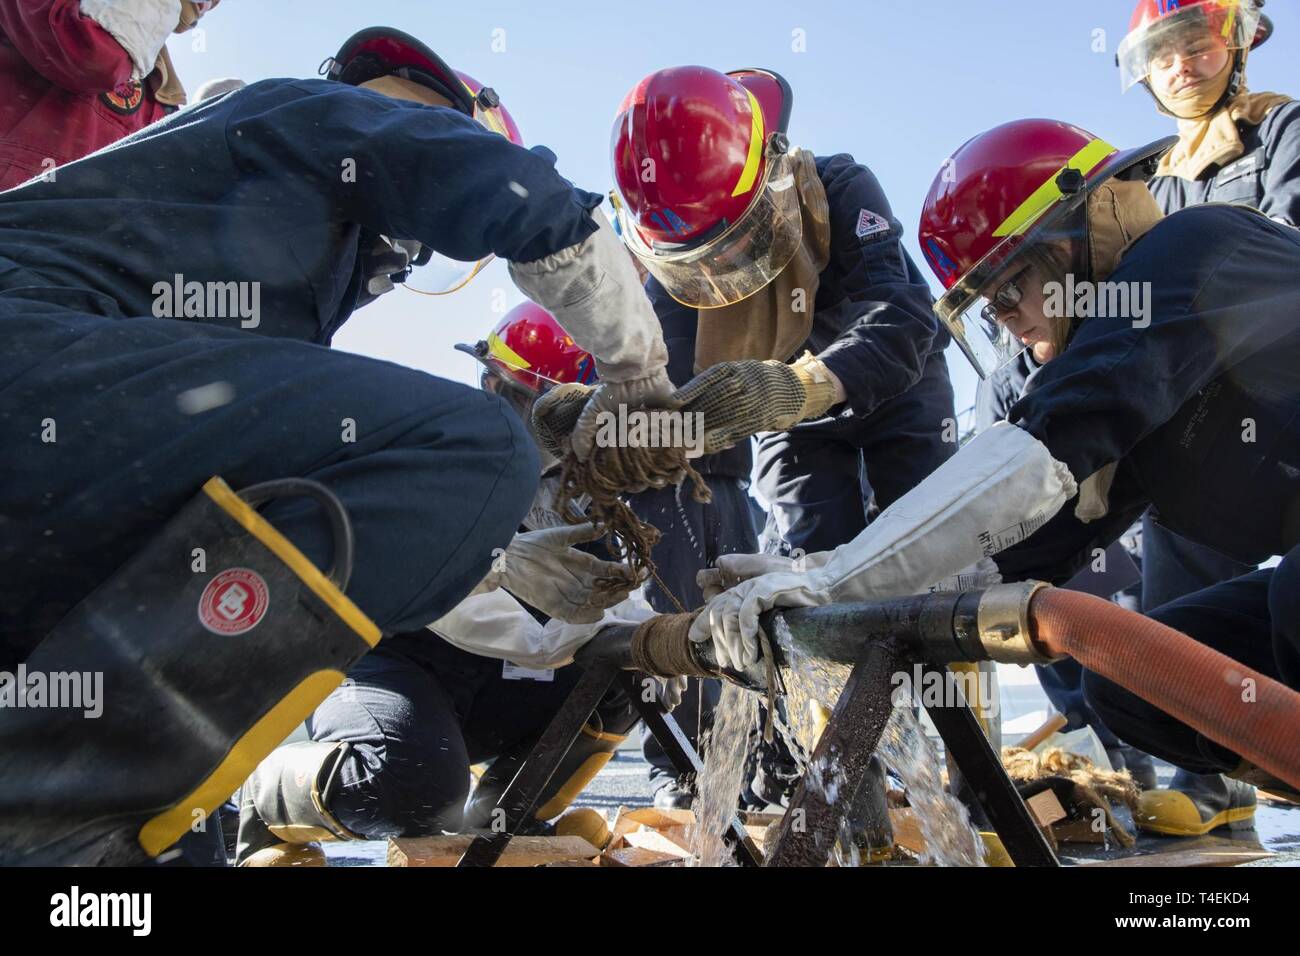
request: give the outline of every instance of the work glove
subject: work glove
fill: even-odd
[[[217,6],[221,0],[181,0],[181,11],[175,33],[182,33],[187,32],[194,27],[201,18]]]
[[[821,577],[822,571],[817,569],[808,571],[780,571],[751,578],[718,595],[708,602],[692,624],[689,634],[691,640],[699,644],[712,639],[716,662],[724,669],[742,671],[757,663],[761,657],[758,616],[774,607],[812,607],[832,603],[828,584]]]
[[[821,416],[845,396],[839,381],[821,361],[806,352],[795,364],[789,365],[782,362],[747,360],[720,363],[702,372],[671,396],[671,407],[686,413],[701,413],[704,431],[704,454],[710,454],[728,448],[760,432],[785,431],[800,421]]]
[[[831,552],[819,552],[813,554],[794,557],[766,554],[729,554],[718,557],[715,567],[703,569],[697,573],[696,581],[706,601],[746,580],[766,574],[780,572],[796,572],[822,566],[829,558]]]
[[[394,275],[404,280],[414,258],[418,254],[420,247],[419,241],[393,240],[379,236],[362,255],[363,286],[358,297],[357,308],[363,307],[382,295],[395,289]]]
[[[592,624],[601,620],[605,609],[623,602],[641,583],[627,565],[602,560],[573,546],[600,539],[606,531],[593,523],[518,533],[506,549],[496,557],[491,570],[472,594],[503,588],[525,603],[560,621],[576,624]],[[615,586],[603,587],[598,584],[608,578],[618,582]]]
[[[656,678],[658,701],[665,712],[672,712],[681,702],[689,682],[689,678],[682,676],[665,678]]]
[[[963,571],[975,583],[991,579],[992,567],[980,561],[1027,538],[1044,525],[1079,490],[1067,466],[1053,458],[1045,445],[1017,426],[1002,422],[983,432],[906,495],[886,509],[854,539],[816,557],[817,567],[763,574],[744,581],[710,600],[692,625],[690,637],[698,643],[712,638],[719,663],[741,671],[759,660],[758,616],[774,607],[795,607],[866,601],[923,593],[937,582]]]
[[[572,451],[580,461],[587,461],[595,447],[603,414],[609,413],[617,421],[619,407],[623,406],[629,411],[641,408],[665,408],[674,386],[664,369],[660,367],[645,377],[619,382],[602,382],[596,386],[579,415],[570,436]]]
[[[566,383],[550,389],[535,402],[532,413],[532,431],[542,449],[556,459],[563,459],[571,450],[571,436],[579,418],[595,391],[594,387],[578,383]]]
[[[664,396],[673,388],[665,373],[659,372],[649,378],[626,383],[608,383],[593,387],[570,382],[553,388],[535,403],[532,414],[532,431],[542,449],[556,458],[562,458],[571,452],[584,462],[597,448],[603,413],[617,417],[619,404],[626,404],[629,411],[645,405],[664,408]],[[655,482],[658,487],[677,484],[686,478],[685,469],[678,469],[675,473],[665,474]],[[630,484],[620,490],[624,493],[637,493],[647,489],[650,484]],[[694,457],[688,449],[686,457]]]

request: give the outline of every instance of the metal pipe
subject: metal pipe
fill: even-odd
[[[869,645],[886,641],[899,641],[915,657],[935,663],[992,661],[1019,664],[1047,664],[1058,658],[1033,639],[1028,622],[1028,607],[1033,596],[1046,585],[1036,581],[965,592],[937,592],[877,601],[769,611],[760,618],[778,666],[787,666],[797,646],[800,653],[834,662],[853,664],[865,658]],[[626,670],[634,669],[632,647],[636,625],[608,627],[576,654],[578,664],[601,662]],[[766,668],[761,662],[743,672],[723,671],[717,666],[711,641],[692,645],[689,651],[703,668],[751,689],[766,690]]]

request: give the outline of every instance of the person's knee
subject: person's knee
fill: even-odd
[[[447,754],[431,752],[419,754],[391,743],[384,747],[361,745],[351,747],[339,772],[341,784],[329,797],[329,808],[343,826],[356,835],[369,839],[419,835],[459,830],[469,789],[469,765],[466,759],[447,759]]]

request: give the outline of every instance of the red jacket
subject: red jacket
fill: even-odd
[[[150,79],[132,82],[132,61],[118,41],[93,20],[80,14],[80,0],[0,0],[0,189],[8,189],[50,169],[86,155],[144,127],[175,110],[156,101]]]

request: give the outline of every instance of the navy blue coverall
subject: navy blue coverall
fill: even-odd
[[[1199,591],[1152,611],[1150,616],[1292,687],[1300,687],[1300,327],[1300,232],[1245,208],[1204,204],[1169,215],[1129,249],[1108,281],[1149,283],[1151,324],[1144,329],[1120,318],[1083,320],[1064,352],[1033,375],[1009,419],[1035,436],[1081,481],[1111,462],[1118,462],[1106,517],[1084,525],[1069,503],[1037,533],[994,559],[1007,580],[1036,578],[1062,584],[1080,568],[1095,547],[1110,544],[1152,503],[1173,531],[1251,565],[1282,554],[1281,565]],[[1193,773],[1216,773],[1237,769],[1238,756],[1092,671],[1084,674],[1085,697],[1109,728],[1126,742]]]
[[[1213,166],[1194,181],[1175,176],[1155,176],[1148,187],[1166,215],[1195,204],[1228,203],[1250,206],[1283,223],[1300,227],[1300,102],[1291,102],[1273,109],[1257,127],[1240,120],[1237,125],[1244,149],[1243,155],[1221,166]],[[1254,567],[1182,538],[1161,523],[1157,509],[1149,509],[1143,517],[1143,608],[1152,609],[1201,588],[1252,572]]]
[[[239,487],[299,475],[322,481],[342,499],[356,527],[356,566],[348,593],[386,634],[419,628],[448,612],[488,571],[492,550],[509,542],[534,494],[538,472],[536,451],[521,421],[495,396],[397,365],[326,348],[356,305],[363,275],[360,255],[378,235],[416,239],[451,257],[471,261],[493,253],[509,261],[530,262],[580,242],[597,229],[589,213],[600,197],[574,189],[543,157],[513,145],[451,109],[428,107],[329,81],[276,78],[187,109],[97,154],[57,170],[55,182],[34,182],[0,195],[0,447],[7,451],[0,480],[0,657],[20,660],[60,617],[140,548],[214,474]],[[163,318],[176,279],[257,289],[259,313]],[[296,503],[268,508],[267,517],[317,564],[328,564],[328,536],[312,507]]]
[[[1048,665],[1035,666],[1040,684],[1052,706],[1068,720],[1065,730],[1076,730],[1090,725],[1108,751],[1121,747],[1121,743],[1089,706],[1083,693],[1083,670],[1077,661],[1067,658]],[[1029,349],[1025,349],[1010,362],[979,383],[975,406],[975,429],[980,432],[1007,418],[1011,408],[1023,394],[1027,380],[1040,366],[1033,358]],[[1132,583],[1138,573],[1132,558],[1119,541],[1105,550],[1105,573],[1094,573],[1090,565],[1084,567],[1065,586],[1118,602],[1132,610],[1140,610],[1140,594],[1135,598],[1124,592],[1123,599],[1116,593],[1127,586],[1140,592],[1140,582]]]
[[[949,340],[932,311],[933,301],[925,279],[901,244],[903,230],[874,174],[844,153],[815,159],[830,208],[830,261],[820,275],[809,339],[802,347],[819,356],[844,385],[848,400],[821,419],[801,423],[785,432],[767,434],[759,438],[757,488],[770,507],[764,546],[784,552],[829,550],[851,539],[867,526],[867,500],[873,491],[876,504],[882,509],[915,486],[956,451],[954,398],[943,351]]]

